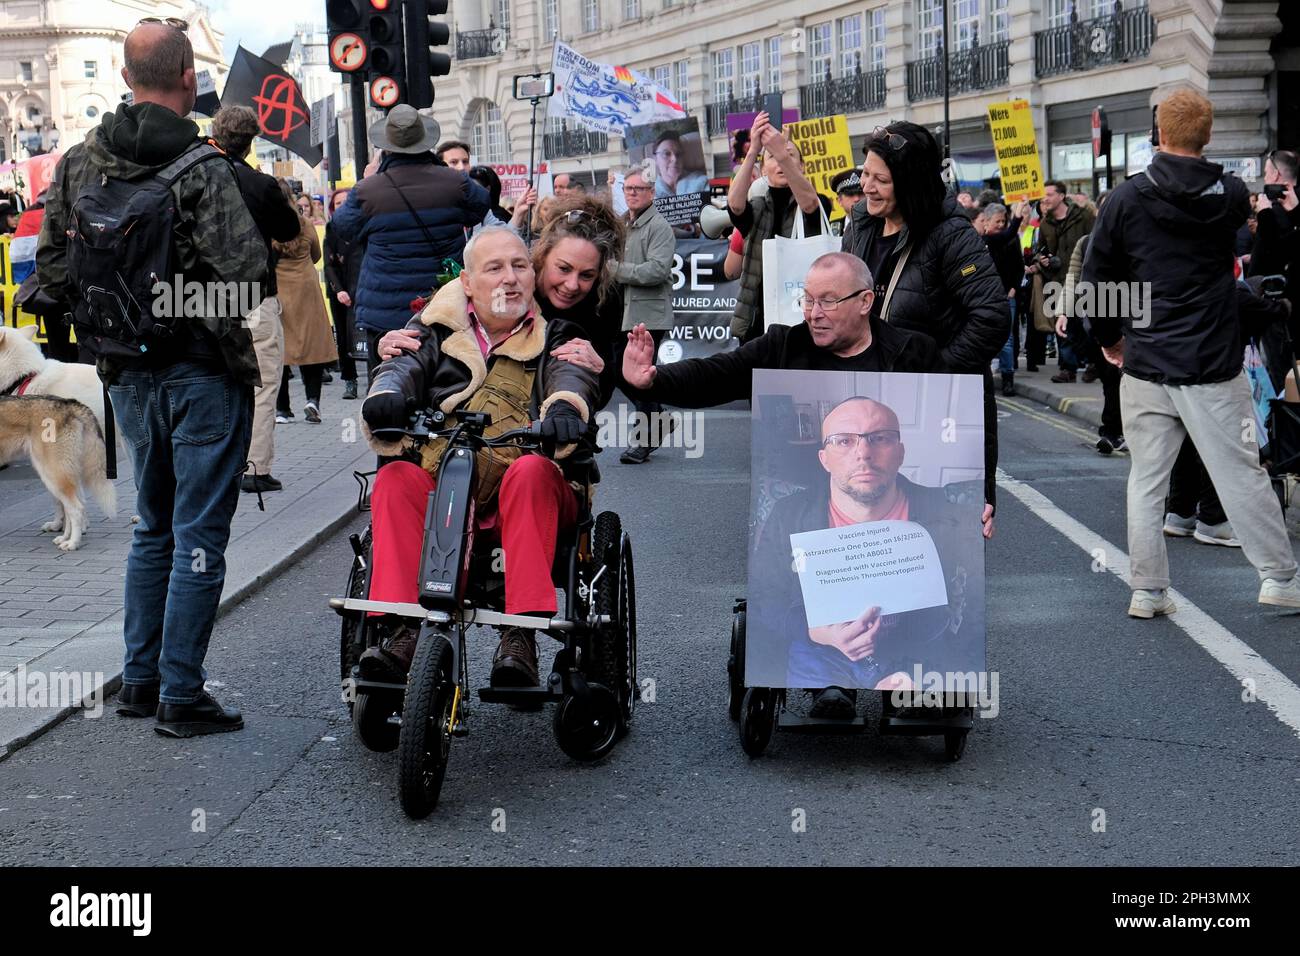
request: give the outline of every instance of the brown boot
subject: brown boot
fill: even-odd
[[[391,637],[379,646],[366,650],[359,659],[360,671],[363,678],[373,680],[403,680],[409,671],[418,639],[418,628],[398,625]]]
[[[491,687],[535,687],[539,685],[537,655],[534,632],[530,629],[511,627],[504,629],[494,658],[490,681]]]

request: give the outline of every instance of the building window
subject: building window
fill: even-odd
[[[968,50],[978,43],[980,8],[980,0],[955,0],[952,12],[952,25],[953,47],[955,51]]]
[[[768,37],[765,42],[766,54],[766,70],[767,74],[766,89],[770,92],[780,91],[782,87],[781,68],[781,36]]]
[[[870,28],[870,69],[874,71],[885,69],[886,48],[885,7],[878,7],[868,13]]]
[[[26,108],[25,113],[28,123],[34,125],[38,125],[41,120],[40,108],[33,104],[29,104]]]
[[[656,85],[667,91],[671,91],[673,87],[672,80],[672,64],[665,64],[663,65],[655,66],[653,70],[653,79]]]
[[[588,33],[596,31],[600,29],[600,7],[599,0],[583,0],[582,9],[582,17],[583,31]]]
[[[1064,26],[1069,23],[1071,7],[1071,0],[1047,0],[1048,28]]]
[[[689,112],[689,60],[677,60],[674,65],[675,75],[675,81],[672,87],[675,99],[683,109]]]
[[[942,44],[943,29],[942,6],[943,0],[917,0],[917,53],[919,58],[924,59],[938,55]]]
[[[559,18],[558,13],[558,0],[543,0],[543,41],[552,41],[558,33]]]
[[[841,18],[837,22],[837,29],[840,69],[840,76],[849,76],[861,72],[863,63],[862,48],[863,44],[862,27],[862,19],[860,14]]]
[[[89,79],[97,79],[97,62],[92,60],[84,61],[84,78]]]
[[[22,82],[33,82],[34,78],[33,61],[20,61],[19,65],[20,73],[20,78]]]
[[[761,46],[758,41],[743,44],[740,50],[740,91],[742,97],[752,97],[759,94],[761,86]]]
[[[510,0],[495,0],[494,5],[494,15],[496,27],[508,35],[511,29],[511,15]]]
[[[1010,15],[1008,11],[1009,0],[990,0],[989,21],[989,40],[994,43],[1009,41],[1010,37]]]
[[[480,109],[472,130],[472,143],[474,154],[474,159],[478,162],[493,164],[505,163],[510,159],[505,127],[499,107],[494,104],[483,104]]]
[[[810,78],[813,83],[829,79],[832,71],[833,43],[832,24],[828,22],[815,25],[808,29],[808,42],[807,46],[810,60]]]
[[[640,18],[641,14],[640,7],[640,0],[624,0],[624,20],[634,20]]]
[[[714,91],[714,102],[725,102],[734,98],[734,49],[725,49],[712,52]]]

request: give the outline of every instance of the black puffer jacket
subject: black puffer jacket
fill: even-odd
[[[939,346],[943,360],[950,371],[983,373],[1008,340],[1010,325],[1010,310],[1005,290],[984,242],[951,195],[944,200],[943,218],[909,255],[891,300],[888,323],[932,337]],[[884,219],[869,215],[866,202],[856,204],[843,238],[842,249],[868,261],[874,242],[894,242],[896,251],[886,261],[886,274],[875,278],[879,286],[887,287],[896,258],[911,238],[907,226],[895,237],[882,238]]]
[[[888,324],[932,337],[939,347],[941,357],[949,372],[981,374],[984,378],[985,460],[985,490],[987,503],[996,504],[997,422],[990,363],[1007,342],[1010,332],[1010,307],[1005,288],[983,240],[950,193],[944,200],[942,220],[909,253],[890,303]],[[841,248],[869,262],[874,242],[895,242],[895,249],[885,260],[884,275],[875,277],[878,291],[887,288],[896,262],[911,238],[907,226],[895,237],[882,237],[884,219],[868,215],[865,201],[854,206]],[[876,309],[883,309],[884,291],[879,292]]]

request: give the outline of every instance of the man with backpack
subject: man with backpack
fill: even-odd
[[[225,553],[249,446],[253,387],[260,382],[251,336],[236,302],[221,301],[229,288],[257,289],[266,272],[267,252],[225,153],[199,138],[197,126],[187,118],[196,100],[194,57],[183,20],[146,18],[125,38],[123,78],[135,94],[62,158],[49,191],[36,261],[40,284],[51,296],[71,303],[78,338],[94,355],[133,463],[139,518],[127,564],[124,627],[126,652],[118,714],[157,718],[157,732],[178,737],[242,729],[242,716],[205,693],[203,665],[225,577]],[[194,309],[193,284],[204,291],[202,309]]]

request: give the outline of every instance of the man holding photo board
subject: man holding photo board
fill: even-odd
[[[872,318],[874,280],[862,259],[846,253],[829,253],[816,259],[806,275],[803,304],[804,323],[793,326],[775,325],[737,349],[659,367],[655,366],[655,342],[643,324],[630,331],[621,369],[630,395],[681,407],[702,408],[750,398],[752,374],[755,369],[790,369],[874,372],[946,372],[934,341],[922,334],[905,331]],[[834,686],[820,691],[814,705],[813,716],[837,716],[852,708],[852,699]],[[986,538],[993,534],[992,516],[983,519],[983,533]]]

